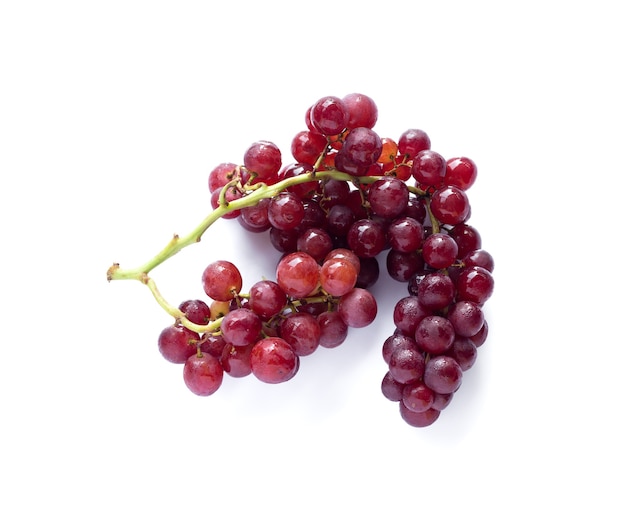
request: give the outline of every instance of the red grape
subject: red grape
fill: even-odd
[[[183,378],[186,385],[194,394],[201,396],[209,396],[216,392],[221,386],[223,379],[223,369],[219,361],[214,357],[208,354],[202,354],[200,355],[193,355],[189,357],[185,363],[183,370]]]
[[[270,183],[273,183],[276,179],[281,166],[281,154],[280,150],[274,143],[267,141],[257,141],[250,146],[246,151],[244,155],[244,165],[247,170],[256,174],[258,180]]]
[[[327,348],[335,348],[344,342],[348,334],[348,327],[337,311],[324,311],[317,316],[317,319],[320,326],[320,346]]]
[[[199,333],[189,330],[179,325],[171,325],[162,330],[158,339],[158,348],[164,358],[173,363],[180,364],[184,364],[189,357],[197,353],[197,344],[200,339]]]
[[[287,295],[293,298],[302,298],[307,296],[317,289],[319,282],[319,272],[320,266],[313,257],[306,253],[302,252],[293,252],[283,257],[277,265],[276,274],[277,283]]]
[[[272,384],[282,383],[288,381],[297,373],[299,366],[299,358],[291,347],[284,339],[277,337],[267,337],[256,342],[252,348],[250,358],[252,374],[261,381]]]
[[[311,107],[310,118],[313,127],[320,133],[327,136],[333,136],[341,133],[345,129],[349,119],[349,115],[348,110],[345,104],[340,98],[333,96],[327,96],[320,99]]]
[[[349,327],[358,328],[364,327],[373,322],[377,314],[377,304],[373,295],[365,289],[359,288],[355,288],[340,297],[338,304],[337,310],[342,319]]]
[[[205,293],[214,300],[221,301],[228,301],[241,291],[242,285],[242,279],[241,274],[237,267],[231,262],[223,260],[218,260],[208,265],[205,269],[202,276],[202,282]]]

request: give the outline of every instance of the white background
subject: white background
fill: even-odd
[[[623,18],[616,2],[292,2],[127,2],[2,2],[0,9],[1,332],[0,337],[0,518],[362,518],[458,518],[462,513],[487,518],[624,518],[624,328],[623,242],[625,105]],[[409,428],[378,388],[385,369],[379,347],[392,330],[391,308],[406,288],[383,277],[375,289],[380,312],[373,326],[353,332],[344,346],[303,359],[298,377],[281,386],[227,378],[219,392],[208,398],[194,397],[183,384],[180,366],[168,364],[158,353],[155,339],[170,320],[138,282],[105,282],[106,269],[115,261],[132,268],[153,256],[173,235],[190,231],[208,212],[207,174],[220,161],[241,162],[244,149],[258,138],[276,141],[288,158],[291,137],[304,127],[304,112],[318,97],[363,92],[376,100],[379,110],[378,133],[394,138],[410,127],[428,131],[433,148],[446,156],[469,155],[479,166],[479,179],[469,192],[473,223],[496,260],[496,292],[485,308],[492,333],[451,405],[429,429]],[[200,273],[208,262],[223,257],[240,265],[246,288],[263,276],[272,277],[277,255],[264,237],[250,236],[232,222],[220,222],[197,244],[152,272],[162,291],[172,303],[201,296]]]

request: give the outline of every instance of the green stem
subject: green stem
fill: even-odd
[[[206,325],[199,325],[189,320],[181,310],[173,306],[167,302],[158,289],[154,280],[146,275],[143,277],[142,281],[150,290],[158,304],[179,323],[188,329],[199,333],[212,332],[218,329],[221,323],[222,318],[217,319]]]
[[[142,265],[131,269],[121,269],[118,263],[112,265],[107,272],[107,280],[137,280],[145,283],[144,279],[150,271],[189,245],[200,242],[201,238],[208,228],[223,216],[233,211],[256,205],[260,200],[272,197],[292,186],[309,181],[329,178],[356,183],[372,183],[380,177],[355,177],[337,170],[316,172],[306,175],[302,175],[283,180],[272,185],[258,183],[253,191],[238,199],[229,202],[224,199],[194,230],[182,237],[175,235],[161,251],[151,259]]]

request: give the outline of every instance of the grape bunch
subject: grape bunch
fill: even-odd
[[[202,273],[201,282],[208,299],[183,301],[174,312],[175,323],[163,329],[157,341],[165,359],[183,365],[183,380],[194,394],[209,396],[220,388],[225,374],[236,378],[251,375],[264,382],[274,384],[289,381],[299,370],[301,357],[313,354],[319,347],[336,348],[346,340],[350,328],[367,327],[378,314],[377,302],[370,289],[380,277],[381,265],[393,280],[402,283],[390,322],[395,327],[381,347],[386,368],[381,385],[382,396],[398,404],[401,417],[411,426],[422,427],[434,423],[460,386],[464,372],[473,365],[489,331],[482,307],[494,291],[493,258],[482,246],[480,232],[468,223],[471,211],[467,192],[478,176],[475,163],[464,155],[447,159],[432,149],[427,132],[409,128],[396,139],[380,136],[374,129],[379,114],[374,100],[358,92],[342,97],[324,96],[304,111],[305,127],[291,139],[291,160],[285,162],[280,148],[271,141],[256,141],[245,150],[242,161],[219,163],[207,176],[211,207],[217,217],[236,220],[247,232],[266,234],[277,255],[275,278],[259,280],[244,293],[241,272],[228,260],[213,261]]]

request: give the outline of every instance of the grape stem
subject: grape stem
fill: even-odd
[[[232,188],[238,181],[229,182],[221,191],[218,206],[202,220],[200,224],[189,233],[182,237],[176,234],[159,253],[143,264],[135,268],[127,269],[122,269],[118,263],[114,263],[107,271],[107,280],[137,280],[147,286],[160,306],[179,323],[189,329],[199,333],[217,331],[221,322],[221,318],[206,325],[198,325],[188,320],[182,311],[168,303],[161,294],[152,278],[148,276],[151,271],[189,245],[200,242],[203,235],[213,223],[225,215],[231,212],[255,205],[263,199],[270,198],[291,187],[302,183],[325,179],[332,179],[350,182],[358,187],[364,184],[371,184],[382,177],[376,176],[353,176],[339,170],[315,171],[315,168],[311,173],[295,176],[270,185],[261,182],[242,187],[249,192],[241,198],[230,201],[226,200],[225,194],[227,189]],[[413,187],[411,191],[419,195],[427,195],[423,191]]]
[[[219,204],[198,226],[185,236],[175,235],[163,249],[151,259],[139,267],[128,269],[121,269],[118,263],[113,264],[107,271],[107,281],[132,279],[146,283],[145,277],[150,271],[188,246],[192,244],[200,242],[201,238],[208,228],[220,218],[233,211],[256,205],[260,200],[272,197],[292,186],[313,180],[328,179],[344,180],[358,184],[370,184],[381,177],[355,177],[337,170],[327,170],[329,171],[314,172],[285,179],[272,185],[260,183],[254,185],[254,189],[244,196],[229,202],[221,196]],[[233,185],[229,183],[225,186],[225,190]]]

